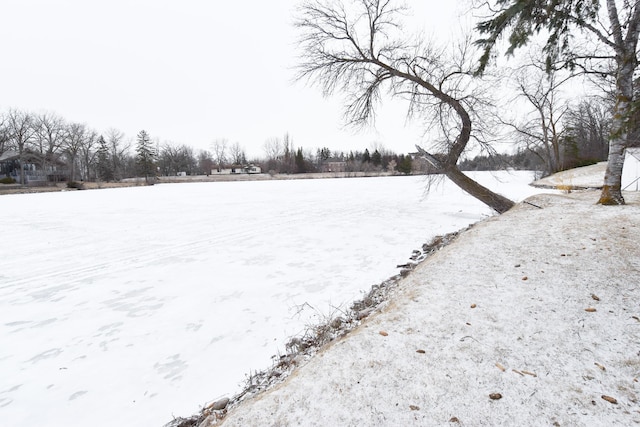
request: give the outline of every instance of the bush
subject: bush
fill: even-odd
[[[14,179],[10,177],[5,177],[1,179],[0,180],[0,184],[12,184],[16,183],[15,179]]]
[[[68,181],[67,184],[67,188],[73,189],[84,190],[85,188],[83,183],[74,181]]]

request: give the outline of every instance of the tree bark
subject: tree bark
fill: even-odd
[[[445,169],[445,175],[459,187],[466,192],[490,207],[500,214],[504,213],[514,206],[514,202],[507,198],[488,189],[466,175],[456,167]]]
[[[616,102],[614,111],[607,167],[601,195],[598,203],[605,205],[620,205],[625,203],[621,190],[621,183],[625,149],[629,132],[629,122],[632,118],[633,96],[633,74],[637,67],[636,51],[640,28],[640,6],[636,4],[631,11],[631,18],[628,23],[626,37],[623,37],[622,28],[619,20],[617,8],[614,0],[607,0],[607,8],[611,25],[611,30],[614,41],[615,58],[617,67],[616,82]]]
[[[485,204],[500,214],[504,213],[513,207],[515,203],[509,199],[488,189],[466,175],[459,169],[455,163],[451,164],[442,162],[419,146],[416,147],[418,151],[428,162],[460,188],[467,193]]]
[[[620,138],[615,138],[610,141],[608,159],[601,195],[598,203],[604,205],[621,205],[625,203],[621,190],[621,181],[624,159],[624,140]]]

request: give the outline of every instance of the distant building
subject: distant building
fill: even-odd
[[[17,151],[9,150],[0,155],[0,177],[6,176],[12,178],[19,183],[23,174],[25,179],[24,184],[36,182],[46,182],[63,181],[67,180],[67,168],[66,163],[62,161],[57,157],[52,157],[44,161],[41,155],[30,151],[26,151],[20,156]],[[21,173],[21,168],[24,173]]]
[[[322,172],[346,172],[347,168],[347,162],[336,158],[326,159],[322,164]]]
[[[261,174],[261,168],[252,164],[244,166],[240,165],[233,165],[229,167],[220,169],[220,170],[216,169],[212,169],[211,174],[214,175],[220,175],[243,174]]]

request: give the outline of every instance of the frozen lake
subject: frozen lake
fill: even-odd
[[[270,367],[271,359],[291,336],[302,333],[306,326],[361,297],[370,287],[399,272],[395,265],[405,263],[413,251],[436,235],[457,230],[490,215],[490,210],[448,183],[424,196],[424,177],[338,179],[175,184],[103,190],[1,196],[3,251],[0,272],[0,414],[1,425],[161,426],[176,416],[189,416],[207,402],[238,392],[248,371]],[[528,172],[508,174],[475,174],[480,181],[517,201],[542,190],[526,186],[534,177]]]

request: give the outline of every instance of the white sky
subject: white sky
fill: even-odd
[[[3,58],[0,74],[1,86],[0,109],[17,108],[34,112],[53,111],[69,121],[84,123],[100,132],[116,127],[132,139],[142,129],[161,141],[208,149],[214,139],[223,138],[244,145],[249,156],[262,156],[265,139],[290,133],[296,147],[311,148],[326,146],[332,149],[364,149],[377,142],[397,152],[412,152],[422,133],[417,128],[405,129],[404,110],[395,106],[379,116],[376,128],[365,131],[344,128],[340,98],[323,99],[320,89],[293,82],[293,68],[296,64],[296,31],[292,25],[294,8],[301,0],[252,0],[239,2],[202,0],[119,0],[105,1],[69,0],[3,0],[0,10],[4,19],[0,30]],[[457,28],[457,10],[463,2],[423,0],[408,0],[408,4],[424,19],[427,33],[448,33]]]

